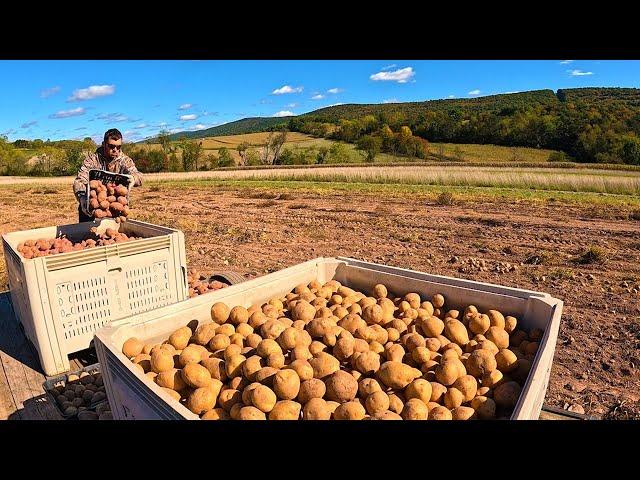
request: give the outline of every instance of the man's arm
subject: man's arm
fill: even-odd
[[[127,174],[132,176],[134,180],[133,186],[142,186],[142,173],[136,168],[135,164],[131,158],[125,155],[122,161],[122,173]]]
[[[96,164],[95,160],[90,154],[86,154],[83,163],[73,184],[73,188],[75,196],[79,201],[81,196],[86,196],[87,186],[89,182],[89,170],[99,168]]]

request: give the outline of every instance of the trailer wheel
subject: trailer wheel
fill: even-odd
[[[211,275],[210,279],[215,281],[216,280],[227,284],[232,285],[243,282],[247,280],[244,276],[235,272],[229,271],[223,271],[221,272],[215,272]]]

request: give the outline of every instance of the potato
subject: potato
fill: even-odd
[[[304,404],[308,403],[311,399],[316,398],[323,398],[326,392],[326,387],[325,383],[321,380],[316,378],[312,378],[312,379],[304,381],[301,383],[297,399],[300,403]]]
[[[211,308],[211,317],[213,321],[217,324],[222,324],[226,323],[229,318],[230,312],[229,307],[225,303],[221,302],[216,302]],[[252,325],[253,329],[256,327]]]
[[[355,339],[351,338],[343,337],[337,340],[332,352],[335,357],[341,362],[348,360],[354,352]]]
[[[139,364],[142,366],[145,373],[151,371],[151,355],[141,353],[133,358],[131,362]],[[86,378],[92,378],[90,377],[83,377]]]
[[[187,364],[181,371],[182,378],[186,384],[193,388],[199,388],[206,387],[210,384],[212,377],[208,370],[203,366],[199,364]]]
[[[444,330],[445,326],[444,322],[435,316],[431,316],[431,317],[425,320],[418,322],[418,325],[426,337],[435,337],[439,338]]]
[[[212,378],[225,382],[227,379],[225,364],[224,360],[217,358],[208,358],[201,361],[201,365],[205,367],[209,372]]]
[[[236,403],[231,407],[229,411],[229,415],[232,420],[240,420],[240,412],[243,408],[248,406],[241,402],[237,402],[239,403]],[[256,409],[258,412],[260,411]],[[251,407],[254,408],[256,407]]]
[[[472,408],[464,406],[460,406],[452,410],[452,416],[453,420],[472,420],[477,418],[476,411]]]
[[[228,378],[232,378],[241,376],[243,372],[243,365],[247,358],[240,354],[235,354],[227,358],[225,364],[226,373]]]
[[[279,369],[283,368],[285,364],[285,358],[283,354],[275,352],[267,355],[266,362],[267,366]]]
[[[241,335],[245,341],[247,337],[253,333],[253,328],[247,323],[240,323],[236,328],[236,333],[237,335]]]
[[[273,385],[274,392],[280,400],[293,400],[298,396],[301,384],[298,376],[295,370],[288,369],[278,371],[274,376]],[[351,376],[345,373],[349,377]]]
[[[537,351],[539,347],[539,343],[537,342],[531,342],[529,343],[528,343],[524,351],[525,354],[534,356]]]
[[[488,330],[491,325],[489,316],[485,314],[477,314],[470,318],[468,326],[470,331],[475,334],[484,334]]]
[[[263,340],[259,335],[255,333],[250,333],[245,339],[245,345],[251,348],[255,349],[259,343]]]
[[[400,415],[404,420],[428,420],[429,411],[427,405],[421,400],[417,398],[412,398],[407,400],[407,401],[404,405]]]
[[[377,378],[388,387],[396,389],[402,389],[404,388],[415,379],[420,377],[423,373],[417,369],[404,364],[400,362],[388,361],[383,363],[377,373]]]
[[[333,324],[328,318],[315,318],[307,324],[305,329],[311,336],[314,339],[322,338],[324,335],[330,331]]]
[[[480,419],[491,419],[495,418],[496,404],[493,399],[489,398],[485,396],[476,396],[471,402],[471,407],[475,410],[477,414]]]
[[[467,361],[467,366],[468,372],[476,378],[480,378],[496,369],[497,367],[497,363],[494,356],[490,351],[481,348],[472,352]]]
[[[370,305],[363,308],[363,313],[362,317],[368,325],[381,324],[384,318],[384,310],[377,304],[375,303]]]
[[[512,409],[516,404],[519,398],[521,391],[520,385],[514,381],[509,381],[500,385],[495,388],[493,398],[497,406],[508,409]]]
[[[474,350],[478,349],[482,349],[490,351],[494,356],[498,353],[500,349],[493,342],[489,340],[483,340],[478,343],[478,344],[474,349]]]
[[[261,357],[257,355],[253,355],[245,360],[242,367],[243,373],[246,378],[250,381],[255,381],[255,376],[259,370],[260,370],[264,367],[263,362]]]
[[[259,329],[264,323],[266,323],[269,318],[260,310],[253,312],[249,317],[248,324],[255,330]]]
[[[365,409],[362,404],[356,401],[349,401],[338,406],[333,413],[333,418],[336,420],[361,420],[365,417],[366,413]]]
[[[504,375],[500,370],[496,369],[486,374],[481,378],[482,386],[485,387],[494,388],[503,383],[504,383]]]
[[[420,334],[416,333],[411,333],[402,336],[401,338],[402,342],[406,347],[409,352],[412,352],[416,348],[421,347],[425,347],[426,343],[424,338]]]
[[[444,395],[443,400],[445,406],[450,410],[451,410],[460,406],[464,403],[464,394],[458,389],[454,387],[449,387]]]
[[[388,341],[393,342],[397,341],[400,337],[400,332],[396,329],[392,327],[388,328],[386,328],[386,329],[388,336]]]
[[[287,368],[294,370],[297,374],[301,382],[313,378],[313,368],[306,359],[296,359],[287,366]]]
[[[317,341],[313,341],[309,348],[308,348],[310,353],[314,356],[326,350],[328,346],[321,342]]]
[[[352,375],[343,370],[339,370],[332,374],[325,380],[326,390],[326,399],[342,403],[352,401],[358,392],[358,383]]]
[[[368,413],[373,416],[388,410],[390,405],[389,396],[384,392],[380,390],[373,392],[366,397],[365,404],[365,408]]]
[[[154,379],[156,384],[164,388],[168,388],[177,392],[184,391],[187,387],[187,383],[183,380],[181,371],[174,368],[170,370],[159,373]]]
[[[302,407],[300,403],[294,401],[288,400],[279,400],[275,405],[269,413],[268,418],[270,420],[299,420]]]
[[[490,320],[490,326],[494,326],[504,330],[505,326],[505,318],[502,314],[502,313],[496,310],[490,310],[486,313]]]
[[[517,368],[517,358],[515,354],[511,350],[507,349],[501,349],[495,356],[497,364],[497,368],[504,373],[508,373],[511,372]]]
[[[302,320],[308,322],[312,320],[315,316],[316,311],[315,307],[306,301],[303,300],[297,303],[291,312],[292,320]]]
[[[331,417],[331,412],[329,407],[326,401],[321,398],[312,398],[303,406],[303,420],[329,420]]]
[[[192,335],[192,330],[188,327],[182,327],[171,334],[168,341],[175,349],[180,350],[186,348]]]
[[[386,348],[384,353],[385,357],[388,361],[394,361],[401,362],[404,357],[406,353],[402,346],[398,344],[393,344]]]
[[[212,409],[216,403],[218,395],[218,391],[207,387],[201,387],[203,388],[198,388],[191,393],[187,399],[186,406],[190,411],[198,415]]]
[[[256,353],[262,358],[266,358],[273,353],[277,353],[282,354],[282,349],[276,341],[272,339],[263,339],[258,345],[256,349]]]
[[[466,328],[463,323],[458,320],[453,319],[449,319],[443,323],[445,324],[444,331],[444,335],[453,342],[457,344],[462,347],[469,341],[468,333]]]
[[[386,298],[388,294],[388,291],[386,286],[382,284],[377,284],[373,287],[372,292],[372,296],[378,299],[382,298]]]
[[[445,299],[443,295],[439,294],[435,294],[432,298],[431,302],[436,309],[440,309],[444,306],[445,302]]]
[[[443,361],[440,365],[435,368],[435,377],[437,382],[448,387],[449,386],[453,385],[456,380],[461,376],[458,361],[449,359]]]
[[[229,420],[230,418],[229,414],[225,410],[221,408],[214,408],[204,413],[201,417],[202,420]]]
[[[183,349],[179,356],[179,364],[182,368],[190,364],[194,364],[200,363],[202,354],[200,350],[193,348],[196,345],[190,345]]]
[[[174,361],[173,357],[170,353],[165,350],[159,349],[152,353],[151,358],[151,368],[153,372],[159,373],[170,370],[174,368]]]
[[[509,334],[505,330],[501,328],[496,326],[491,326],[487,331],[485,335],[488,340],[493,342],[499,349],[504,349],[508,348],[509,344]]]
[[[515,331],[515,330],[517,326],[517,320],[515,317],[511,316],[507,316],[506,318],[505,316],[505,324],[504,328],[506,332],[510,334]]]
[[[378,353],[371,351],[366,351],[355,357],[354,368],[360,372],[365,375],[370,375],[376,373],[380,368],[380,356]]]
[[[162,387],[163,390],[171,397],[177,401],[180,401],[181,399],[181,394],[176,391],[166,387]]]
[[[439,405],[439,406],[435,407],[429,411],[428,420],[452,420],[453,418],[451,411],[447,408]]]
[[[253,389],[250,395],[250,399],[252,404],[262,412],[267,413],[271,411],[274,407],[277,401],[277,397],[273,390],[268,387],[264,385],[260,384]]]
[[[532,366],[532,362],[530,360],[523,358],[519,358],[516,363],[516,368],[511,372],[514,379],[518,380],[524,384],[528,376]]]
[[[473,376],[469,375],[464,375],[456,380],[453,385],[453,387],[459,390],[463,394],[464,398],[463,403],[471,401],[476,395],[478,387],[477,380]]]
[[[217,402],[225,411],[230,412],[231,408],[242,400],[241,393],[240,391],[233,389],[226,389],[228,390],[223,390],[219,393]]]
[[[510,346],[513,347],[519,347],[523,340],[526,340],[527,336],[527,333],[521,330],[517,330],[510,334]]]
[[[445,394],[448,388],[442,384],[438,382],[430,382],[432,389],[430,400],[426,403],[433,402],[442,402]]]
[[[322,379],[326,377],[339,370],[340,364],[338,359],[329,354],[325,352],[320,352],[308,361],[313,369],[315,378]]]
[[[287,351],[291,350],[297,346],[299,342],[299,330],[294,327],[287,327],[278,337],[276,340],[279,345],[283,351]]]
[[[405,402],[405,398],[399,393],[388,393],[389,399],[389,410],[399,415],[402,411]]]
[[[198,344],[204,346],[208,344],[215,334],[219,324],[213,323],[209,323],[198,327],[194,335],[194,341]]]
[[[258,371],[255,375],[255,381],[270,387],[273,385],[273,380],[275,375],[278,371],[277,369],[267,366]]]
[[[291,351],[290,356],[291,359],[296,360],[300,359],[303,360],[308,360],[313,358],[313,354],[309,350],[308,346],[298,345]]]
[[[131,337],[124,342],[122,349],[122,353],[128,358],[134,357],[142,353],[144,347],[144,343],[135,337]]]
[[[257,408],[253,406],[245,406],[240,409],[239,414],[239,420],[266,420],[266,416],[264,412]]]

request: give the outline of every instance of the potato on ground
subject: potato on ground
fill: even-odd
[[[372,416],[383,412],[389,410],[390,404],[389,397],[384,391],[378,390],[380,391],[375,391],[366,397],[365,404],[365,408],[367,412]]]
[[[396,389],[402,389],[404,388],[415,379],[422,375],[422,371],[400,362],[388,361],[383,363],[377,373],[377,377],[382,383],[388,387]]]
[[[356,401],[349,401],[338,406],[333,413],[333,418],[336,420],[361,420],[365,417],[366,413],[365,409],[360,402]]]
[[[268,418],[270,420],[299,420],[302,407],[300,403],[294,401],[288,400],[279,400],[273,408],[269,413]]]
[[[297,399],[301,404],[305,404],[309,402],[312,398],[323,398],[326,392],[326,387],[325,383],[321,380],[316,378],[312,378],[301,383],[300,388]]]
[[[312,398],[304,405],[303,410],[303,420],[329,420],[331,417],[331,412],[327,403],[324,399],[320,398]]]
[[[301,384],[300,379],[295,370],[290,369],[279,370],[274,376],[273,383],[273,389],[278,398],[282,400],[293,400],[298,396]],[[351,375],[344,373],[348,376],[351,377]]]
[[[325,381],[326,389],[326,399],[339,402],[341,403],[353,400],[358,392],[358,383],[352,375],[343,370],[338,370],[338,371],[329,376]]]

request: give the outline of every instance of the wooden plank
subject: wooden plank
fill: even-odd
[[[14,402],[13,397],[6,375],[4,368],[0,361],[0,420],[6,420],[17,410]]]
[[[43,384],[45,377],[41,372],[37,355],[28,340],[24,335],[9,303],[9,312],[7,308],[5,295],[3,310],[0,319],[0,359],[13,400],[16,411],[9,415],[9,418],[32,419],[57,419],[61,418],[55,406],[50,403],[44,392]]]

